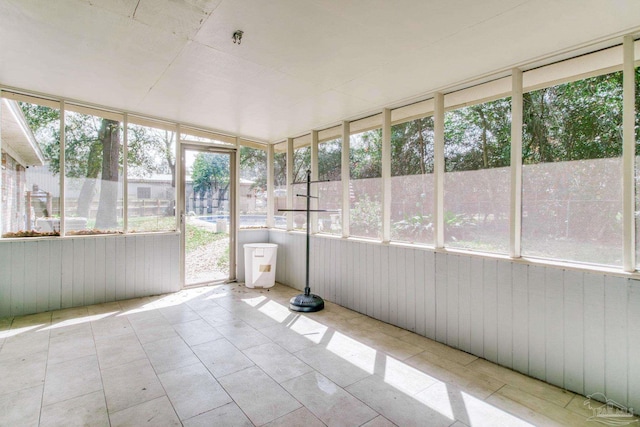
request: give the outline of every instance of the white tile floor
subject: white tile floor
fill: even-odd
[[[58,311],[10,319],[0,319],[0,426],[139,426],[253,426],[439,426],[594,425],[586,419],[592,414],[583,406],[584,398],[411,333],[328,302],[324,311],[303,315],[287,310],[287,301],[299,291],[280,285],[268,290],[251,290],[235,283],[187,290],[174,294]]]

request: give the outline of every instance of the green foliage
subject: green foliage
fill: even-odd
[[[326,141],[319,144],[318,149],[318,179],[325,180],[337,181],[341,179],[341,168],[342,148],[341,139],[333,139],[335,140]]]
[[[240,177],[243,179],[254,181],[252,188],[256,187],[261,188],[266,188],[267,166],[267,154],[265,150],[256,149],[249,147],[241,146],[239,151],[240,159]]]
[[[524,95],[524,116],[523,157],[524,163],[552,162],[617,157],[622,153],[621,125],[622,121],[622,72],[604,75],[559,85],[530,92]]]
[[[351,179],[377,178],[381,176],[382,135],[381,129],[375,129],[350,136],[350,149],[349,151]]]
[[[433,173],[434,157],[433,143],[434,139],[434,123],[432,117],[426,117],[392,126],[391,131],[391,172],[392,176],[397,176]]]
[[[510,164],[511,98],[504,98],[494,101],[458,109],[445,113],[445,170],[449,172],[484,169],[507,166]]]
[[[355,202],[353,207],[350,212],[350,219],[351,231],[353,235],[362,236],[375,237],[381,232],[382,226],[381,220],[382,218],[382,207],[380,201],[376,198],[372,199],[366,194],[364,194]]]
[[[306,181],[306,173],[311,167],[311,151],[309,146],[305,146],[294,150],[294,154],[293,158],[294,160],[293,171],[293,182],[301,182]]]
[[[393,231],[395,235],[397,235],[400,240],[419,241],[424,241],[425,238],[432,235],[434,228],[433,220],[431,215],[414,215],[397,222],[393,223]]]
[[[146,177],[156,174],[170,174],[173,176],[175,172],[175,133],[166,130],[137,125],[133,124],[129,124],[127,137],[128,143],[128,172],[130,176],[141,177]],[[175,187],[175,177],[172,183]]]
[[[215,191],[225,192],[228,188],[230,179],[229,172],[230,168],[228,155],[223,155],[215,153],[198,153],[195,158],[191,172],[191,177],[193,181],[193,187],[195,192],[200,193],[205,193]]]

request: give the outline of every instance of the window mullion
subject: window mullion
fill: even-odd
[[[522,141],[523,119],[523,74],[521,69],[513,69],[512,74],[512,92],[511,115],[511,162],[510,171],[511,175],[510,222],[510,255],[513,259],[521,257],[522,201]]]
[[[441,93],[436,93],[434,97],[434,187],[434,210],[435,240],[435,248],[444,248],[444,175],[445,171],[444,162],[444,95]]]
[[[383,111],[382,140],[382,156],[381,161],[383,206],[382,207],[382,222],[383,226],[382,233],[382,242],[389,242],[391,239],[391,110],[386,107]]]
[[[634,182],[635,172],[634,168],[635,148],[635,78],[634,41],[632,36],[625,36],[623,46],[623,233],[624,237],[623,244],[623,267],[626,272],[634,272],[636,263],[635,256],[635,191]]]
[[[350,191],[349,187],[350,183],[350,166],[349,162],[350,152],[350,122],[344,121],[342,125],[342,148],[341,167],[342,189],[342,237],[349,238],[350,230],[350,219],[349,215],[350,211]]]

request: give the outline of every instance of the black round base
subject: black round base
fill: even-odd
[[[316,295],[312,294],[307,295],[301,294],[291,298],[289,308],[290,310],[298,312],[316,312],[322,310],[324,307],[324,300],[320,297]]]

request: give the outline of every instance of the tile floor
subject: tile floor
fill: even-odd
[[[0,426],[142,426],[370,426],[441,426],[594,425],[586,420],[591,414],[583,405],[585,398],[522,375],[412,333],[327,302],[325,311],[303,315],[287,310],[287,301],[299,291],[280,285],[268,290],[251,290],[237,283],[185,290],[177,293],[0,320]]]

